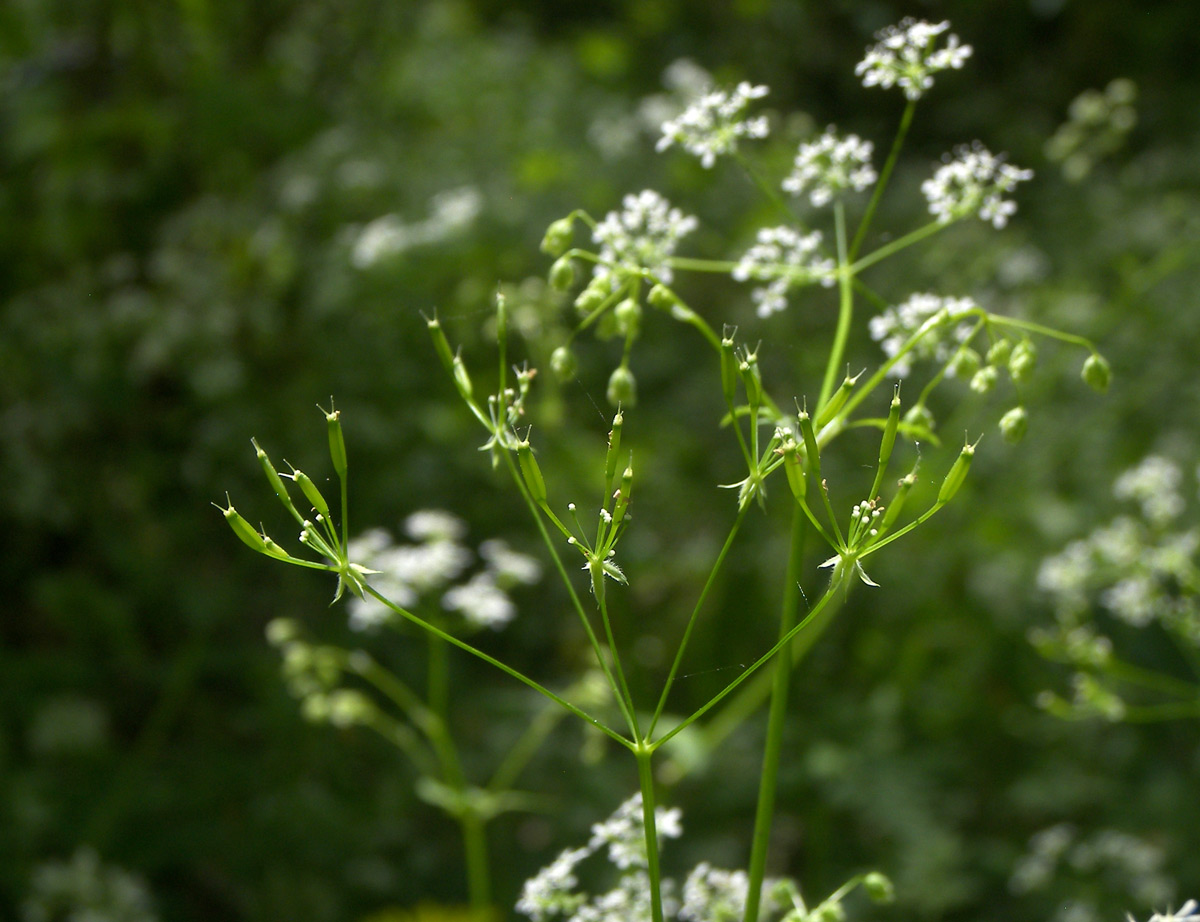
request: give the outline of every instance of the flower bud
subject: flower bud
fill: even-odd
[[[562,255],[570,245],[573,234],[573,223],[571,217],[565,217],[557,220],[549,225],[540,246],[541,250],[549,256],[557,257]]]
[[[970,389],[976,393],[981,394],[987,394],[993,390],[997,381],[998,373],[996,366],[989,365],[982,368],[974,374],[969,385]]]
[[[943,482],[938,494],[937,501],[938,506],[948,503],[960,489],[968,473],[975,450],[976,443],[966,443],[963,447]]]
[[[636,336],[640,329],[642,314],[642,308],[635,298],[625,298],[614,307],[614,314],[618,332],[627,337]]]
[[[846,918],[846,914],[842,904],[838,901],[825,902],[817,906],[807,917],[807,922],[843,922]]]
[[[549,284],[554,290],[562,292],[568,291],[575,282],[575,270],[573,262],[569,257],[563,256],[558,259],[552,264],[549,274]]]
[[[1036,363],[1037,353],[1036,348],[1031,340],[1023,338],[1013,349],[1008,361],[1008,370],[1013,381],[1019,384],[1025,383],[1031,378]]]
[[[675,298],[668,288],[661,284],[655,284],[648,293],[647,300],[650,305],[658,309],[663,310],[671,309],[677,302]]]
[[[550,359],[550,367],[555,375],[562,380],[573,378],[577,370],[577,362],[575,356],[568,346],[563,345],[556,348],[552,353]]]
[[[1002,416],[999,422],[999,426],[1002,436],[1007,443],[1014,444],[1019,443],[1025,436],[1028,426],[1028,418],[1024,407],[1019,406],[1011,409]]]
[[[1111,377],[1111,369],[1109,364],[1099,353],[1092,353],[1085,361],[1081,373],[1082,380],[1092,389],[1103,394],[1108,388]]]
[[[874,871],[865,874],[862,881],[863,887],[869,898],[876,903],[890,903],[895,899],[894,887],[890,879],[880,872]]]
[[[918,403],[909,409],[903,416],[902,420],[908,430],[909,436],[914,438],[925,434],[932,435],[935,425],[935,420],[931,411],[922,403]]]
[[[1006,337],[1001,337],[992,344],[986,355],[986,362],[990,365],[998,365],[1006,363],[1011,353],[1013,344],[1011,340]]]
[[[577,297],[575,301],[575,307],[580,314],[588,315],[600,308],[604,303],[608,296],[604,290],[593,283],[588,285]]]
[[[608,401],[615,406],[633,407],[636,403],[636,381],[628,366],[621,365],[614,369],[609,379],[606,392]]]
[[[963,347],[955,351],[947,367],[947,374],[963,379],[971,378],[981,366],[981,358],[975,350],[968,347]]]

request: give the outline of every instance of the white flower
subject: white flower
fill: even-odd
[[[793,171],[782,183],[783,190],[798,196],[808,189],[811,203],[820,208],[848,189],[863,191],[876,181],[877,175],[870,162],[873,144],[852,134],[842,138],[838,138],[832,125],[817,141],[801,145],[795,158]]]
[[[639,792],[625,802],[606,820],[593,826],[589,847],[594,850],[607,845],[609,861],[622,870],[633,867],[647,868],[646,846],[643,825],[643,810],[642,797]],[[660,807],[655,812],[656,829],[660,839],[677,838],[681,833],[681,812],[677,808],[668,810]]]
[[[1002,196],[1014,192],[1018,182],[1030,180],[1033,175],[1032,170],[1018,169],[992,154],[979,141],[970,146],[962,145],[943,157],[943,164],[931,178],[922,183],[921,189],[929,204],[929,210],[942,224],[975,214],[998,229],[1004,227],[1008,219],[1016,210],[1016,203]]]
[[[814,232],[804,235],[789,226],[759,229],[757,243],[746,252],[732,271],[733,278],[738,281],[756,280],[769,281],[767,286],[754,289],[751,296],[757,307],[758,316],[763,317],[782,310],[787,306],[786,295],[790,288],[816,281],[828,286],[834,283],[834,261],[817,255],[821,240],[820,232]]]
[[[677,143],[690,153],[700,158],[702,166],[711,169],[717,156],[736,152],[738,138],[763,138],[769,133],[766,117],[745,118],[745,110],[752,100],[765,96],[769,92],[767,86],[753,86],[747,82],[741,82],[733,91],[713,90],[703,94],[678,116],[663,123],[662,136],[655,148],[660,152]]]
[[[466,523],[451,513],[441,510],[430,509],[414,512],[405,519],[404,530],[412,539],[420,541],[441,540],[458,541],[465,537],[467,530]]]
[[[450,588],[442,597],[442,606],[448,610],[460,612],[468,623],[478,626],[499,630],[515,617],[515,607],[509,598],[496,584],[493,576],[487,572],[475,574],[467,583]]]
[[[1153,579],[1146,575],[1133,575],[1119,581],[1100,595],[1101,603],[1123,621],[1135,627],[1143,627],[1152,622],[1158,612],[1161,600],[1157,585]]]
[[[915,344],[890,370],[896,377],[905,377],[911,369],[911,361],[930,358],[943,362],[950,357],[951,349],[969,333],[970,325],[963,323],[953,326],[943,321],[975,309],[978,305],[970,298],[945,298],[929,293],[917,293],[901,304],[888,308],[881,314],[871,318],[868,325],[871,337],[877,341],[889,359],[896,357],[907,342],[918,332],[923,332]]]
[[[498,539],[488,539],[479,546],[479,553],[496,579],[503,583],[512,583],[530,585],[537,583],[541,579],[542,569],[541,565],[536,559],[513,550],[504,542]]]
[[[584,896],[572,893],[578,882],[574,872],[576,865],[591,854],[591,850],[587,848],[564,850],[551,865],[544,868],[534,877],[525,882],[521,895],[515,907],[517,911],[529,917],[535,922],[542,922],[555,914],[574,911],[584,900]]]
[[[1182,473],[1177,465],[1162,456],[1150,455],[1135,467],[1123,473],[1114,483],[1113,492],[1118,500],[1132,500],[1140,503],[1146,519],[1155,525],[1161,526],[1176,518],[1184,509],[1184,499],[1179,490],[1182,480]]]
[[[956,34],[947,34],[944,47],[936,48],[937,38],[949,28],[949,22],[934,24],[907,18],[896,25],[887,27],[876,34],[878,43],[867,50],[866,57],[856,66],[855,73],[862,78],[864,87],[879,86],[886,89],[898,84],[910,100],[917,100],[933,85],[932,74],[948,69],[960,69],[972,52],[971,46],[961,44]]]
[[[1150,917],[1149,922],[1200,922],[1200,907],[1196,900],[1188,900],[1176,911],[1170,911],[1165,914],[1156,913]],[[1128,915],[1130,922],[1134,922],[1133,917]]]
[[[697,227],[697,219],[683,214],[654,190],[645,190],[638,194],[624,196],[622,212],[611,211],[593,232],[593,239],[602,246],[599,255],[602,264],[595,267],[595,276],[605,278],[625,272],[650,271],[665,283],[671,282],[672,274],[666,262],[673,254],[678,241]]]

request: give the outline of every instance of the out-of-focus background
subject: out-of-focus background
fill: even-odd
[[[1033,652],[1026,633],[1052,616],[1034,581],[1040,560],[1117,513],[1113,477],[1152,451],[1195,469],[1200,345],[1200,8],[1189,2],[1026,0],[1002,3],[616,0],[583,5],[499,2],[14,0],[0,9],[0,919],[89,879],[147,893],[161,920],[356,922],[395,908],[466,902],[457,829],[415,793],[412,768],[369,732],[306,723],[285,688],[263,628],[274,617],[296,617],[319,639],[349,640],[329,579],[275,565],[240,546],[211,504],[229,493],[248,517],[289,529],[265,488],[248,439],[310,471],[329,473],[318,403],[336,397],[350,445],[354,528],[391,527],[417,508],[446,508],[467,520],[473,543],[492,536],[537,552],[520,501],[475,449],[481,440],[437,362],[419,312],[435,309],[473,367],[491,369],[490,305],[500,282],[514,305],[513,353],[544,367],[570,309],[545,289],[544,227],[578,206],[600,217],[628,192],[654,187],[703,222],[687,252],[727,259],[770,214],[732,166],[707,171],[678,151],[655,155],[652,119],[689,71],[771,86],[766,103],[788,143],[830,123],[875,140],[881,160],[904,104],[898,93],[862,88],[852,71],[875,30],[907,15],[948,20],[976,55],[924,98],[876,228],[905,230],[923,218],[917,185],[944,150],[975,137],[1036,172],[1008,229],[961,225],[880,269],[871,283],[897,302],[918,289],[956,295],[1095,339],[1114,366],[1112,391],[1099,398],[1078,381],[1082,352],[1042,346],[1027,440],[1015,448],[986,437],[961,502],[873,565],[881,589],[857,591],[797,674],[782,775],[774,864],[818,895],[868,866],[895,878],[899,902],[879,919],[1044,919],[1072,904],[1082,922],[1200,895],[1200,724],[1060,722],[1034,706],[1039,690],[1065,687],[1066,673]],[[638,526],[625,558],[633,583],[617,626],[651,678],[666,667],[650,636],[675,637],[731,517],[731,495],[714,484],[741,476],[718,423],[716,370],[703,342],[651,316],[633,362],[642,394],[625,433],[640,458]],[[627,761],[565,723],[518,783],[546,795],[552,815],[510,814],[492,825],[497,903],[511,907],[521,882],[635,789]],[[771,641],[787,513],[779,503],[746,528],[673,706],[699,703]],[[668,798],[685,809],[685,838],[668,852],[668,867],[745,863],[761,716],[675,781]],[[578,381],[562,387],[539,375],[531,412],[563,502],[594,490],[607,423],[603,389],[620,345],[583,338]],[[734,321],[755,341],[776,392],[811,393],[834,313],[817,295],[764,322],[755,318],[745,287],[683,283],[681,290],[715,327]],[[480,641],[560,688],[587,662],[577,626],[550,580],[515,594],[523,612],[506,631]],[[503,675],[455,657],[455,717],[483,778],[528,718],[532,702]],[[952,443],[969,413],[989,428],[1012,401],[978,399],[956,385],[939,409]],[[1073,99],[1121,78],[1136,119],[1077,106],[1069,134]],[[1141,658],[1169,672],[1182,666],[1161,637],[1134,635]],[[420,662],[416,636],[381,650],[401,671]],[[852,365],[876,363],[878,348],[860,331],[851,345]],[[762,149],[786,168],[787,143]]]

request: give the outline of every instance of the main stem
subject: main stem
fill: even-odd
[[[775,660],[767,729],[749,868],[749,882],[744,917],[745,922],[757,922],[769,843],[784,728],[787,714],[787,700],[792,669],[792,657],[786,648]],[[800,592],[799,585],[803,548],[807,523],[800,506],[796,504],[793,511],[789,554],[780,621],[780,639],[785,638],[794,627]]]
[[[652,922],[663,922],[664,918],[661,889],[661,873],[659,865],[655,812],[656,806],[652,768],[652,749],[647,748],[643,742],[635,748],[634,752],[638,765],[639,781],[642,795],[644,832],[647,851],[647,865],[650,887],[651,909]]]
[[[469,904],[474,914],[481,918],[491,909],[491,895],[489,862],[484,820],[472,810],[468,809],[459,819],[463,835],[468,881]]]

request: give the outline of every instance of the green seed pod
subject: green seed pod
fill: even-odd
[[[340,411],[333,409],[331,404],[331,410],[325,413],[327,424],[330,455],[335,472],[341,479],[345,479],[348,468],[348,459],[342,427],[340,421]]]
[[[892,528],[899,517],[912,488],[917,483],[916,466],[911,472],[899,480],[896,492],[887,506],[879,530],[881,535]]]
[[[986,362],[990,365],[1000,365],[1006,363],[1011,353],[1013,345],[1012,341],[1006,337],[1002,337],[994,342],[989,349],[986,355]]]
[[[608,445],[605,464],[605,486],[606,492],[610,489],[614,479],[619,455],[623,425],[623,413],[619,411],[614,416],[608,439]]]
[[[971,379],[969,386],[972,391],[979,394],[986,394],[992,391],[996,384],[998,377],[998,372],[996,366],[989,365],[980,369]]]
[[[881,470],[886,468],[894,446],[900,415],[900,409],[899,386],[896,386],[889,410],[889,415],[883,431],[880,448],[879,459],[879,466]]]
[[[330,515],[329,507],[325,499],[311,479],[301,471],[294,469],[291,475],[292,480],[298,485],[316,512],[327,519]]]
[[[661,310],[667,310],[672,308],[677,302],[674,296],[668,288],[661,284],[655,284],[648,293],[647,300],[650,305]]]
[[[803,504],[806,496],[807,482],[804,472],[798,447],[793,444],[784,450],[784,468],[789,487],[798,503]]]
[[[640,329],[642,314],[642,308],[635,298],[625,298],[614,307],[614,314],[618,332],[625,337],[637,336]]]
[[[1013,349],[1008,361],[1008,370],[1013,381],[1019,384],[1026,383],[1032,376],[1036,363],[1037,351],[1032,341],[1028,339],[1022,339]]]
[[[573,223],[571,217],[565,217],[552,222],[547,229],[540,246],[541,250],[549,256],[558,257],[562,255],[570,245],[573,234]]]
[[[252,442],[258,459],[273,491],[288,511],[297,519],[301,518],[292,501],[277,471],[274,467],[266,453],[252,437]]]
[[[228,508],[218,506],[236,535],[248,546],[254,550],[264,554],[268,553],[263,536],[240,515],[229,501],[227,496]]]
[[[473,387],[469,375],[461,358],[458,354],[452,358],[451,367],[456,386],[463,398],[469,402],[473,399]]]
[[[612,372],[607,385],[607,398],[612,405],[616,406],[633,407],[636,403],[636,381],[628,366],[620,365]]]
[[[540,506],[545,505],[547,501],[547,492],[543,476],[528,440],[523,440],[517,444],[518,461],[524,482],[534,502]]]
[[[508,302],[506,296],[497,289],[495,299],[497,318],[497,341],[501,356],[505,356],[507,345],[508,321]]]
[[[562,292],[568,291],[575,282],[575,269],[573,261],[568,257],[562,256],[552,264],[549,274],[549,283],[554,290]]]
[[[624,470],[618,490],[616,492],[616,501],[613,513],[613,528],[618,527],[624,518],[631,499],[633,473],[632,468],[632,457]]]
[[[1014,444],[1019,443],[1024,437],[1028,428],[1028,418],[1024,407],[1019,406],[1011,409],[1002,416],[999,422],[999,426],[1002,436],[1007,443]]]
[[[266,549],[266,553],[279,559],[285,559],[290,556],[284,549],[268,536],[263,536],[264,545]]]
[[[747,401],[750,406],[756,408],[762,405],[763,393],[761,371],[758,365],[756,353],[747,351],[737,367],[747,394]]]
[[[966,478],[975,452],[975,443],[966,443],[945,478],[938,493],[937,502],[939,506],[948,503],[959,490]]]
[[[807,411],[801,410],[798,415],[799,427],[804,441],[808,465],[808,472],[819,482],[821,474],[819,448],[811,419]]]
[[[564,345],[556,348],[552,353],[550,359],[550,367],[554,374],[561,380],[566,380],[574,377],[577,370],[577,361],[569,347]]]
[[[447,371],[453,373],[454,357],[443,329],[435,314],[433,318],[427,320],[427,327],[433,339],[435,350]]]
[[[861,375],[861,372],[853,377],[847,376],[821,412],[819,414],[815,424],[817,428],[822,428],[832,420],[846,402],[852,389]]]
[[[1093,390],[1102,393],[1107,391],[1111,377],[1111,369],[1109,364],[1099,353],[1092,353],[1085,361],[1081,373],[1082,380]]]
[[[727,403],[732,405],[736,397],[739,364],[734,353],[734,340],[730,337],[724,337],[720,345],[720,364],[723,395]]]

